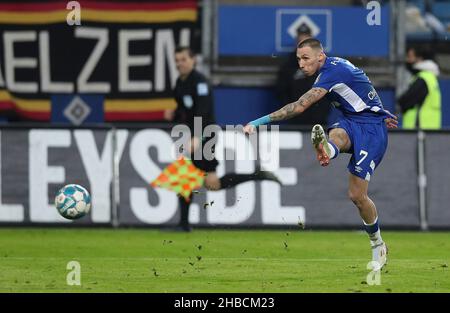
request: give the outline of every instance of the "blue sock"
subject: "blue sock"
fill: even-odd
[[[329,145],[334,149],[334,153],[332,153],[332,155],[331,159],[335,159],[339,154],[340,151],[339,150],[335,144],[331,141],[328,141]]]
[[[378,221],[378,217],[374,220],[376,221],[372,224],[366,224],[363,220],[364,224],[364,227],[368,235],[371,242],[376,243],[382,242],[382,239],[379,227]]]
[[[376,233],[379,230],[378,219],[377,217],[375,221],[373,224],[369,224],[369,225],[364,223],[364,227],[366,231],[369,235]]]

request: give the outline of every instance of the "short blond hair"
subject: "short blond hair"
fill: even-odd
[[[307,38],[299,43],[297,46],[297,48],[302,48],[307,46],[313,48],[311,49],[319,50],[323,51],[323,47],[320,41],[314,38]]]

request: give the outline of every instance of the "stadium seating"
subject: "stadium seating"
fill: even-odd
[[[443,2],[435,2],[432,8],[432,13],[442,22],[447,26],[447,30],[449,30],[448,28],[450,25],[450,2],[446,2],[442,1]]]
[[[429,31],[420,30],[416,32],[408,32],[408,40],[439,41],[446,41],[450,35],[450,2],[442,0],[408,0],[407,5],[411,7],[416,7],[419,11],[422,18],[426,21]]]

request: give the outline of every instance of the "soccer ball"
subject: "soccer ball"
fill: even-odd
[[[79,185],[75,184],[69,184],[60,189],[57,193],[55,200],[55,205],[57,210],[62,217],[69,219],[78,219],[86,215],[90,211],[91,203],[91,198],[88,191],[83,187]]]

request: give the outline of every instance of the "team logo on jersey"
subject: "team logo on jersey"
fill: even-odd
[[[190,95],[186,95],[184,96],[183,97],[183,102],[185,107],[187,108],[191,108],[193,105],[193,99]]]
[[[208,85],[205,83],[198,83],[197,86],[197,94],[200,96],[204,96],[208,95]]]
[[[368,97],[371,101],[372,100],[376,97],[379,97],[375,89],[373,89],[368,93]]]

